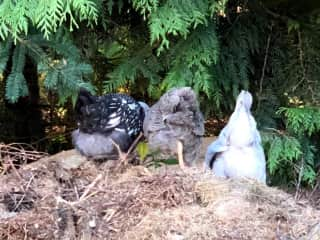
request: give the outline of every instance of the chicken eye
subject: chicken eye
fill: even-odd
[[[179,104],[178,104],[174,106],[173,109],[173,113],[176,113],[177,112],[179,108]]]

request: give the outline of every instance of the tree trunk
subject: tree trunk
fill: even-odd
[[[26,62],[24,68],[24,75],[27,82],[29,92],[29,96],[25,97],[21,97],[17,102],[13,104],[6,101],[5,104],[5,114],[4,118],[5,126],[7,126],[6,133],[1,137],[0,141],[9,142],[16,142],[31,143],[36,140],[43,138],[45,135],[45,130],[42,117],[42,114],[39,103],[40,101],[40,97],[38,80],[37,65],[28,57],[26,57]],[[4,75],[5,79],[11,71],[12,64],[12,60],[10,58]]]

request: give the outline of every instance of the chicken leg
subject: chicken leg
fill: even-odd
[[[132,151],[143,135],[141,132],[131,145],[126,153],[125,153],[122,151],[117,143],[111,139],[118,152],[119,156],[119,160],[120,160],[119,166],[123,165],[127,165],[128,163],[128,156]]]
[[[179,140],[177,140],[177,149],[178,159],[179,165],[181,169],[184,169],[185,167],[183,156],[183,143]]]
[[[119,157],[119,166],[123,165],[121,164],[127,165],[127,160],[128,154],[123,152],[122,151],[117,143],[115,143],[111,138],[111,140],[113,144],[117,150]]]

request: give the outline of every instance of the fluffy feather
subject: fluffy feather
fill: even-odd
[[[109,94],[101,96],[93,96],[87,90],[81,89],[75,106],[76,120],[79,127],[72,134],[73,143],[76,149],[85,156],[92,157],[107,155],[115,151],[113,141],[119,146],[122,152],[126,152],[140,132],[142,132],[143,122],[145,115],[145,108],[147,111],[148,107],[145,103],[135,101],[134,99],[129,96],[122,94]]]
[[[199,105],[195,94],[190,87],[183,87],[170,90],[162,96],[158,102],[151,107],[144,121],[144,133],[148,141],[148,146],[151,151],[160,151],[163,157],[169,157],[177,154],[177,140],[181,141],[183,145],[183,156],[187,164],[190,165],[197,159],[199,153],[203,135],[204,133],[204,120],[199,108]]]
[[[261,137],[256,127],[256,123],[250,111],[252,103],[252,95],[247,91],[241,91],[237,99],[235,110],[231,116],[227,124],[213,143],[208,146],[205,159],[205,166],[212,169],[215,175],[225,177],[244,177],[253,178],[261,182],[265,183],[266,181],[265,156],[261,144]]]

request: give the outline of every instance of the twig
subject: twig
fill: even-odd
[[[308,199],[309,200],[311,200],[312,197],[314,193],[315,193],[317,189],[320,185],[320,179],[319,179],[313,189],[311,193],[309,194]],[[320,174],[320,170],[319,168],[318,174]]]
[[[44,141],[53,139],[54,138],[58,136],[65,136],[70,135],[70,133],[75,129],[71,128],[66,128],[65,132],[63,133],[54,133],[47,136],[39,139],[35,141],[32,142],[33,145],[38,144]]]
[[[301,79],[296,85],[292,87],[292,91],[295,91],[306,79],[306,69],[304,65],[304,56],[302,43],[302,39],[300,30],[298,30],[298,42],[299,58],[300,66],[302,69],[302,75]]]
[[[60,202],[65,203],[71,206],[77,205],[78,204],[90,197],[98,193],[98,191],[92,192],[94,193],[89,194],[90,190],[102,179],[103,175],[101,174],[99,174],[93,181],[93,182],[88,185],[83,193],[80,198],[76,201],[71,202],[69,201],[64,200],[61,196],[56,197],[57,202]]]
[[[79,193],[78,189],[76,185],[74,185],[74,191],[76,195],[77,199],[79,199]]]
[[[296,187],[295,200],[297,200],[299,195],[300,188],[303,172],[304,166],[303,162],[304,164],[304,159],[302,156],[301,160],[301,164],[299,169],[299,173],[298,182]]]
[[[24,145],[29,147],[32,149],[34,148],[31,145],[19,143],[4,144],[0,143],[0,154],[4,154],[14,158],[16,159],[23,158],[21,159],[34,160],[38,160],[38,159],[48,155],[48,154],[44,152],[40,152],[35,150],[26,150],[23,146]]]
[[[141,138],[142,138],[143,134],[141,131],[138,137],[137,137],[131,145],[127,152],[127,154],[130,154],[134,148]]]
[[[26,193],[28,190],[30,186],[32,181],[33,181],[34,177],[34,175],[32,175],[27,184],[26,188],[22,190],[24,191],[23,195],[16,206],[15,207],[13,211],[16,211],[23,201],[26,195]]]
[[[93,187],[97,184],[97,182],[101,180],[102,178],[102,174],[98,174],[98,175],[91,184],[88,185],[83,193],[79,199],[79,201],[82,201]]]
[[[267,66],[267,61],[269,53],[269,49],[270,45],[272,30],[273,26],[271,24],[270,32],[268,36],[266,48],[265,52],[264,61],[262,69],[262,72],[261,77],[259,83],[259,92],[258,96],[259,96],[257,107],[259,109],[260,109],[261,97],[262,92],[263,88],[263,82],[265,74],[266,64]]]
[[[17,170],[16,166],[22,165],[28,161],[35,161],[48,155],[47,153],[43,152],[36,151],[31,145],[22,143],[14,143],[8,144],[0,143],[0,166],[2,165],[4,168],[0,170],[4,174],[8,173],[12,169],[21,180],[21,176]],[[6,169],[5,165],[7,163],[8,167]],[[25,150],[29,148],[30,150]],[[18,164],[15,163],[17,162]]]
[[[12,161],[10,157],[8,156],[5,157],[5,162],[8,162],[10,167],[11,167],[20,180],[22,179],[21,175],[20,175]],[[7,167],[6,171],[9,172]]]
[[[123,153],[118,144],[112,139],[111,140],[113,144],[116,148],[118,152],[120,163],[118,167],[122,166],[123,162],[126,165],[128,163],[128,159],[127,159],[130,154],[131,153],[138,142],[143,135],[141,131],[139,135],[130,146],[126,153]]]
[[[27,240],[28,239],[28,235],[27,224],[25,223],[23,227],[24,231],[24,240]]]
[[[262,129],[265,130],[272,131],[278,134],[284,136],[282,135],[286,135],[284,131],[281,131],[277,129],[269,127],[266,127]]]

